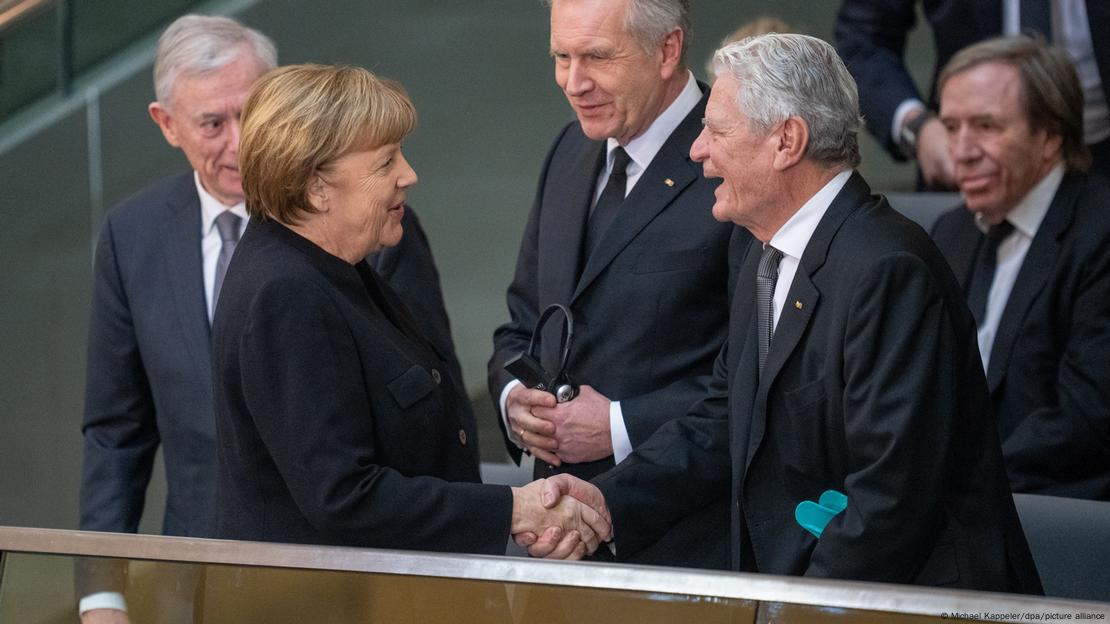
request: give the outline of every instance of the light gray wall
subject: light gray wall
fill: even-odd
[[[472,396],[482,396],[491,332],[506,316],[503,299],[542,159],[556,130],[572,116],[553,80],[548,50],[547,11],[534,0],[437,1],[433,0],[336,0],[316,4],[283,0],[241,1],[243,20],[275,37],[283,64],[304,61],[356,63],[402,82],[409,90],[420,114],[419,128],[406,143],[406,152],[421,180],[409,198],[421,216],[436,254],[460,357]],[[0,200],[6,225],[0,229],[0,421],[0,524],[75,528],[81,445],[79,430],[84,380],[84,356],[92,246],[103,209],[158,177],[186,167],[185,159],[167,146],[145,112],[151,93],[149,40],[116,64],[130,62],[138,70],[99,95],[92,113],[81,102],[61,109],[54,103],[40,109],[69,110],[54,124],[0,154]],[[792,0],[706,1],[695,2],[695,29],[690,62],[699,77],[708,55],[723,35],[761,12],[776,11],[798,30],[830,39],[836,3]],[[894,167],[868,140],[863,170],[876,188],[909,188],[913,169]],[[156,483],[142,528],[155,532],[160,524],[163,487]],[[485,414],[483,446],[488,457],[502,457],[494,426]],[[920,37],[915,40],[915,58],[929,56]],[[23,128],[0,127],[0,142]]]

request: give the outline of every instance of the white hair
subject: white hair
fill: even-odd
[[[174,21],[163,33],[160,38],[153,73],[156,99],[165,106],[171,106],[169,102],[176,79],[181,74],[205,74],[234,62],[247,49],[258,60],[263,71],[277,66],[277,54],[275,46],[269,38],[258,31],[242,25],[230,18],[219,16],[185,15]]]
[[[860,161],[858,134],[862,126],[856,84],[833,47],[826,42],[814,37],[796,34],[768,34],[747,38],[722,48],[714,54],[713,67],[718,76],[729,74],[740,84],[735,97],[737,105],[757,132],[768,132],[776,125],[790,117],[798,117],[805,121],[809,130],[808,158],[827,167],[841,166],[856,167]]]
[[[680,60],[685,65],[686,54],[691,31],[690,0],[630,0],[629,9],[625,24],[628,31],[645,51],[651,52],[661,43],[666,35],[678,28],[684,32],[683,45]],[[555,0],[543,0],[543,4],[550,8]]]

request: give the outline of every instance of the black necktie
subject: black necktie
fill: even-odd
[[[1022,32],[1031,31],[1038,33],[1044,36],[1046,42],[1052,43],[1051,0],[1020,0],[1019,19]]]
[[[240,228],[241,218],[228,209],[215,218],[215,222],[222,244],[219,255],[217,260],[212,299],[214,312],[230,260],[240,237]]]
[[[990,227],[984,239],[981,243],[976,258],[974,270],[968,289],[967,298],[968,306],[972,313],[978,326],[982,327],[985,317],[987,302],[996,270],[998,249],[1002,241],[1015,229],[1008,221],[1004,220],[999,223]]]
[[[588,225],[585,250],[587,259],[592,254],[595,248],[614,219],[625,198],[627,183],[627,167],[632,160],[623,148],[617,147],[614,151],[614,164],[605,186],[590,216]]]
[[[759,371],[761,375],[766,360],[773,332],[774,307],[773,298],[779,270],[779,266],[783,253],[768,244],[764,246],[757,272],[756,281],[756,296],[759,337]]]

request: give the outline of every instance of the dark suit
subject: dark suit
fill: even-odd
[[[211,537],[215,495],[215,429],[212,412],[210,338],[202,273],[201,209],[191,172],[168,177],[132,196],[107,214],[96,253],[88,348],[86,400],[84,422],[85,445],[81,495],[81,529],[121,532],[137,531],[157,447],[163,442],[168,487],[163,532],[170,535]],[[453,374],[459,374],[434,261],[414,212],[407,210],[402,243],[369,259],[398,288],[407,304],[416,311],[421,327],[448,356]],[[468,403],[462,409],[473,419]]]
[[[753,243],[740,270],[727,343],[716,364],[712,391],[689,416],[666,425],[620,466],[597,479],[612,512],[618,555],[632,554],[686,512],[722,494],[732,495],[732,568],[767,573],[938,585],[990,590],[1039,591],[1039,583],[1008,489],[975,341],[975,329],[956,282],[939,252],[920,228],[893,211],[883,199],[872,196],[863,178],[854,173],[821,219],[804,252],[779,319],[761,378],[757,372],[757,332],[752,299],[761,247]],[[818,541],[794,521],[795,508],[802,500],[817,500],[829,488],[847,494],[848,509],[833,518]]]
[[[217,535],[223,538],[500,554],[504,552],[513,501],[508,487],[480,485],[474,425],[460,408],[465,396],[449,367],[448,358],[426,339],[396,295],[365,262],[353,267],[274,221],[251,221],[229,266],[213,326],[213,371],[218,449]]]
[[[1101,179],[1072,173],[1065,176],[1029,248],[1004,309],[991,353],[987,378],[1000,429],[1007,470],[1013,491],[1110,501],[1110,239],[1110,224],[1104,214],[1110,203],[1110,187]],[[962,206],[940,217],[932,234],[963,286],[970,283],[979,246],[984,237],[975,226],[973,214]]]
[[[729,282],[728,252],[733,226],[715,221],[710,213],[717,181],[704,178],[701,165],[690,160],[689,149],[699,133],[708,92],[663,145],[630,193],[592,255],[580,266],[579,259],[596,182],[605,158],[605,142],[587,139],[577,122],[567,125],[556,140],[544,163],[536,196],[520,248],[516,272],[506,295],[511,319],[494,333],[495,351],[489,363],[489,388],[495,402],[511,377],[502,367],[508,359],[525,350],[539,313],[553,302],[569,306],[575,317],[575,333],[569,368],[578,382],[590,385],[612,400],[619,400],[633,448],[668,421],[683,414],[705,391],[714,358],[726,335]],[[721,547],[697,554],[692,544],[704,544],[704,535],[723,535],[727,520],[722,509],[690,528],[691,543],[666,548],[658,558],[650,557],[643,562],[716,567],[724,564]],[[613,457],[581,464],[564,464],[559,470],[537,460],[536,478],[566,472],[588,479],[614,466]],[[543,362],[557,362],[558,335],[545,337],[540,344]],[[508,452],[519,462],[520,450],[507,440]],[[745,246],[749,237],[744,232],[734,244]]]
[[[904,54],[908,35],[915,23],[917,0],[844,0],[835,23],[835,38],[838,50],[859,87],[861,110],[869,131],[896,160],[904,160],[891,129],[895,110],[901,102],[911,98],[919,99],[933,110],[937,109],[936,76],[956,52],[972,44],[1002,34],[1002,4],[1000,0],[922,0],[920,4],[931,29],[937,61],[932,71],[928,97],[922,96],[905,65]],[[1102,0],[1087,0],[1086,5],[1093,47],[1104,91],[1110,86],[1110,31],[1105,26],[1110,23],[1110,4]]]

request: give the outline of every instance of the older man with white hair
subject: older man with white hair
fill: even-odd
[[[156,99],[147,109],[170,145],[183,150],[192,170],[156,182],[109,211],[96,250],[89,333],[85,411],[82,426],[85,440],[80,503],[80,529],[135,533],[141,517],[156,451],[162,442],[168,487],[163,532],[170,535],[204,537],[212,535],[216,490],[216,449],[210,359],[210,323],[228,261],[247,221],[238,167],[239,113],[254,81],[277,64],[276,48],[268,37],[227,17],[188,15],[173,22],[160,37],[154,72]],[[88,566],[78,575],[82,620],[120,621],[126,608],[123,597],[125,566]]]
[[[832,47],[819,39],[800,35],[765,35],[729,45],[716,54],[717,77],[706,109],[704,128],[690,152],[709,176],[720,177],[713,216],[746,227],[761,244],[752,244],[742,264],[732,302],[728,340],[717,361],[712,389],[690,414],[661,428],[622,464],[589,484],[561,475],[548,480],[549,487],[611,510],[618,558],[630,557],[684,515],[719,497],[731,498],[731,566],[741,571],[1037,593],[1041,587],[1011,498],[976,344],[974,323],[949,266],[924,231],[892,210],[854,170],[860,160],[856,138],[861,124],[855,84]]]

